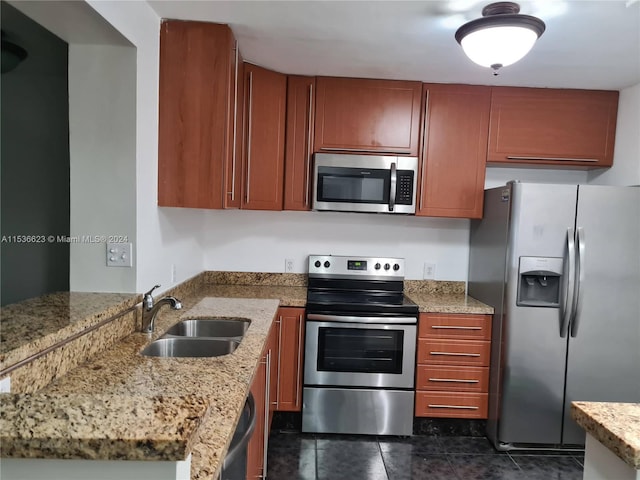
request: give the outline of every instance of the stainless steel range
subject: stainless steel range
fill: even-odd
[[[389,435],[411,435],[413,422],[415,362],[418,306],[403,295],[404,259],[379,257],[309,256],[309,271],[306,313],[306,334],[302,420],[302,431],[307,432]]]

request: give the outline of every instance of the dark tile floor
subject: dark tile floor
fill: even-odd
[[[501,453],[496,451],[484,437],[451,437],[437,436],[385,437],[305,434],[273,430],[269,440],[267,478],[271,480],[413,480],[417,479],[434,480],[582,480],[583,455],[566,453],[541,454],[527,453]]]

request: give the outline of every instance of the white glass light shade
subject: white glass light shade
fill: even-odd
[[[494,65],[508,66],[523,58],[532,48],[538,38],[538,34],[529,28],[512,26],[495,26],[474,31],[466,35],[460,42],[465,53],[473,62],[484,67],[490,67]]]

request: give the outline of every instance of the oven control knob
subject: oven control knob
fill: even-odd
[[[327,268],[331,267],[330,266],[330,262],[329,261],[325,261],[324,263],[324,267]]]
[[[380,263],[376,263],[374,267],[377,271],[378,270],[381,268],[381,264]]]
[[[398,271],[400,268],[399,263],[398,265],[397,263],[393,265],[393,269],[394,271]]]
[[[387,270],[388,270],[392,267],[389,266],[391,265],[387,263],[384,265],[384,269]]]
[[[321,263],[318,259],[314,264],[316,268],[319,268],[321,265]]]

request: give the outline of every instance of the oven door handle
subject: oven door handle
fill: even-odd
[[[313,320],[329,322],[352,323],[383,324],[417,324],[417,317],[378,317],[356,316],[327,315],[325,314],[307,314],[307,320]]]

